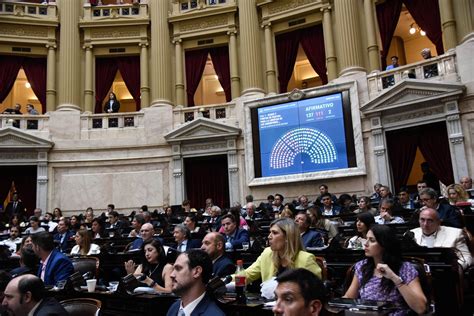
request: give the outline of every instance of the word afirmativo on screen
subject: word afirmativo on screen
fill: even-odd
[[[342,93],[337,93],[308,99],[263,107],[257,109],[258,126],[260,150],[261,176],[266,177],[347,168],[348,164]]]

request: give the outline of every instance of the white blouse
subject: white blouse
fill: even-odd
[[[100,254],[100,246],[99,246],[96,244],[92,243],[90,246],[89,253],[88,251],[87,255],[93,255]],[[72,255],[76,255],[80,253],[80,247],[79,245],[75,245],[72,249],[70,254]]]

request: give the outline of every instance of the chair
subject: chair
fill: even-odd
[[[102,304],[100,300],[89,298],[76,298],[74,299],[69,299],[61,301],[60,303],[66,310],[70,316],[93,316],[98,315]]]
[[[328,275],[327,268],[327,263],[324,257],[316,256],[315,255],[315,260],[318,265],[319,266],[321,270],[321,274],[322,280],[323,282],[327,280]]]
[[[89,272],[96,278],[98,277],[98,273],[100,261],[99,258],[91,256],[83,256],[79,257],[72,257],[71,260],[73,264],[74,270],[75,272],[79,272],[82,276],[83,275]]]

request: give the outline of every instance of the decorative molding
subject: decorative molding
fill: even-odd
[[[228,171],[231,173],[235,173],[239,171],[239,168],[237,167],[228,167]]]
[[[36,26],[35,27],[15,24],[15,25],[6,24],[2,23],[4,24],[0,24],[0,35],[12,36],[19,37],[31,37],[48,38],[48,32],[47,28],[40,27]]]
[[[3,161],[8,160],[37,160],[37,153],[33,152],[2,152],[1,156],[1,160]]]
[[[268,13],[271,14],[275,14],[283,12],[289,11],[298,7],[314,3],[318,3],[321,1],[319,0],[288,0],[284,1],[274,2],[268,4]]]
[[[140,29],[124,30],[121,28],[113,28],[105,29],[103,28],[99,30],[91,30],[91,38],[97,39],[110,38],[122,38],[135,37],[139,37],[141,36]]]
[[[194,31],[198,30],[211,28],[220,26],[224,26],[228,24],[228,18],[225,14],[225,16],[217,16],[212,18],[206,17],[208,18],[201,18],[188,21],[184,21],[179,23],[179,29],[181,32]]]
[[[375,149],[374,152],[375,155],[378,156],[383,156],[385,153],[385,149]]]
[[[458,114],[453,114],[455,115],[450,115],[446,116],[446,120],[449,121],[456,121],[460,119],[460,115]]]
[[[391,124],[399,122],[405,122],[411,120],[419,119],[423,119],[423,121],[425,121],[429,119],[429,117],[439,115],[444,113],[444,109],[443,106],[439,106],[434,108],[429,108],[417,111],[408,112],[398,115],[388,116],[383,118],[383,124]]]
[[[226,149],[227,148],[227,144],[223,142],[216,142],[218,143],[204,144],[195,144],[183,145],[182,152],[194,152],[201,151],[210,152],[222,149]]]
[[[462,144],[464,141],[464,137],[462,136],[457,136],[455,137],[450,137],[450,142],[455,145],[458,144]]]

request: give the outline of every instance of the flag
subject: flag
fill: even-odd
[[[10,189],[3,203],[3,209],[5,210],[9,202],[12,200],[14,192],[16,192],[16,189],[14,181],[12,181]]]

